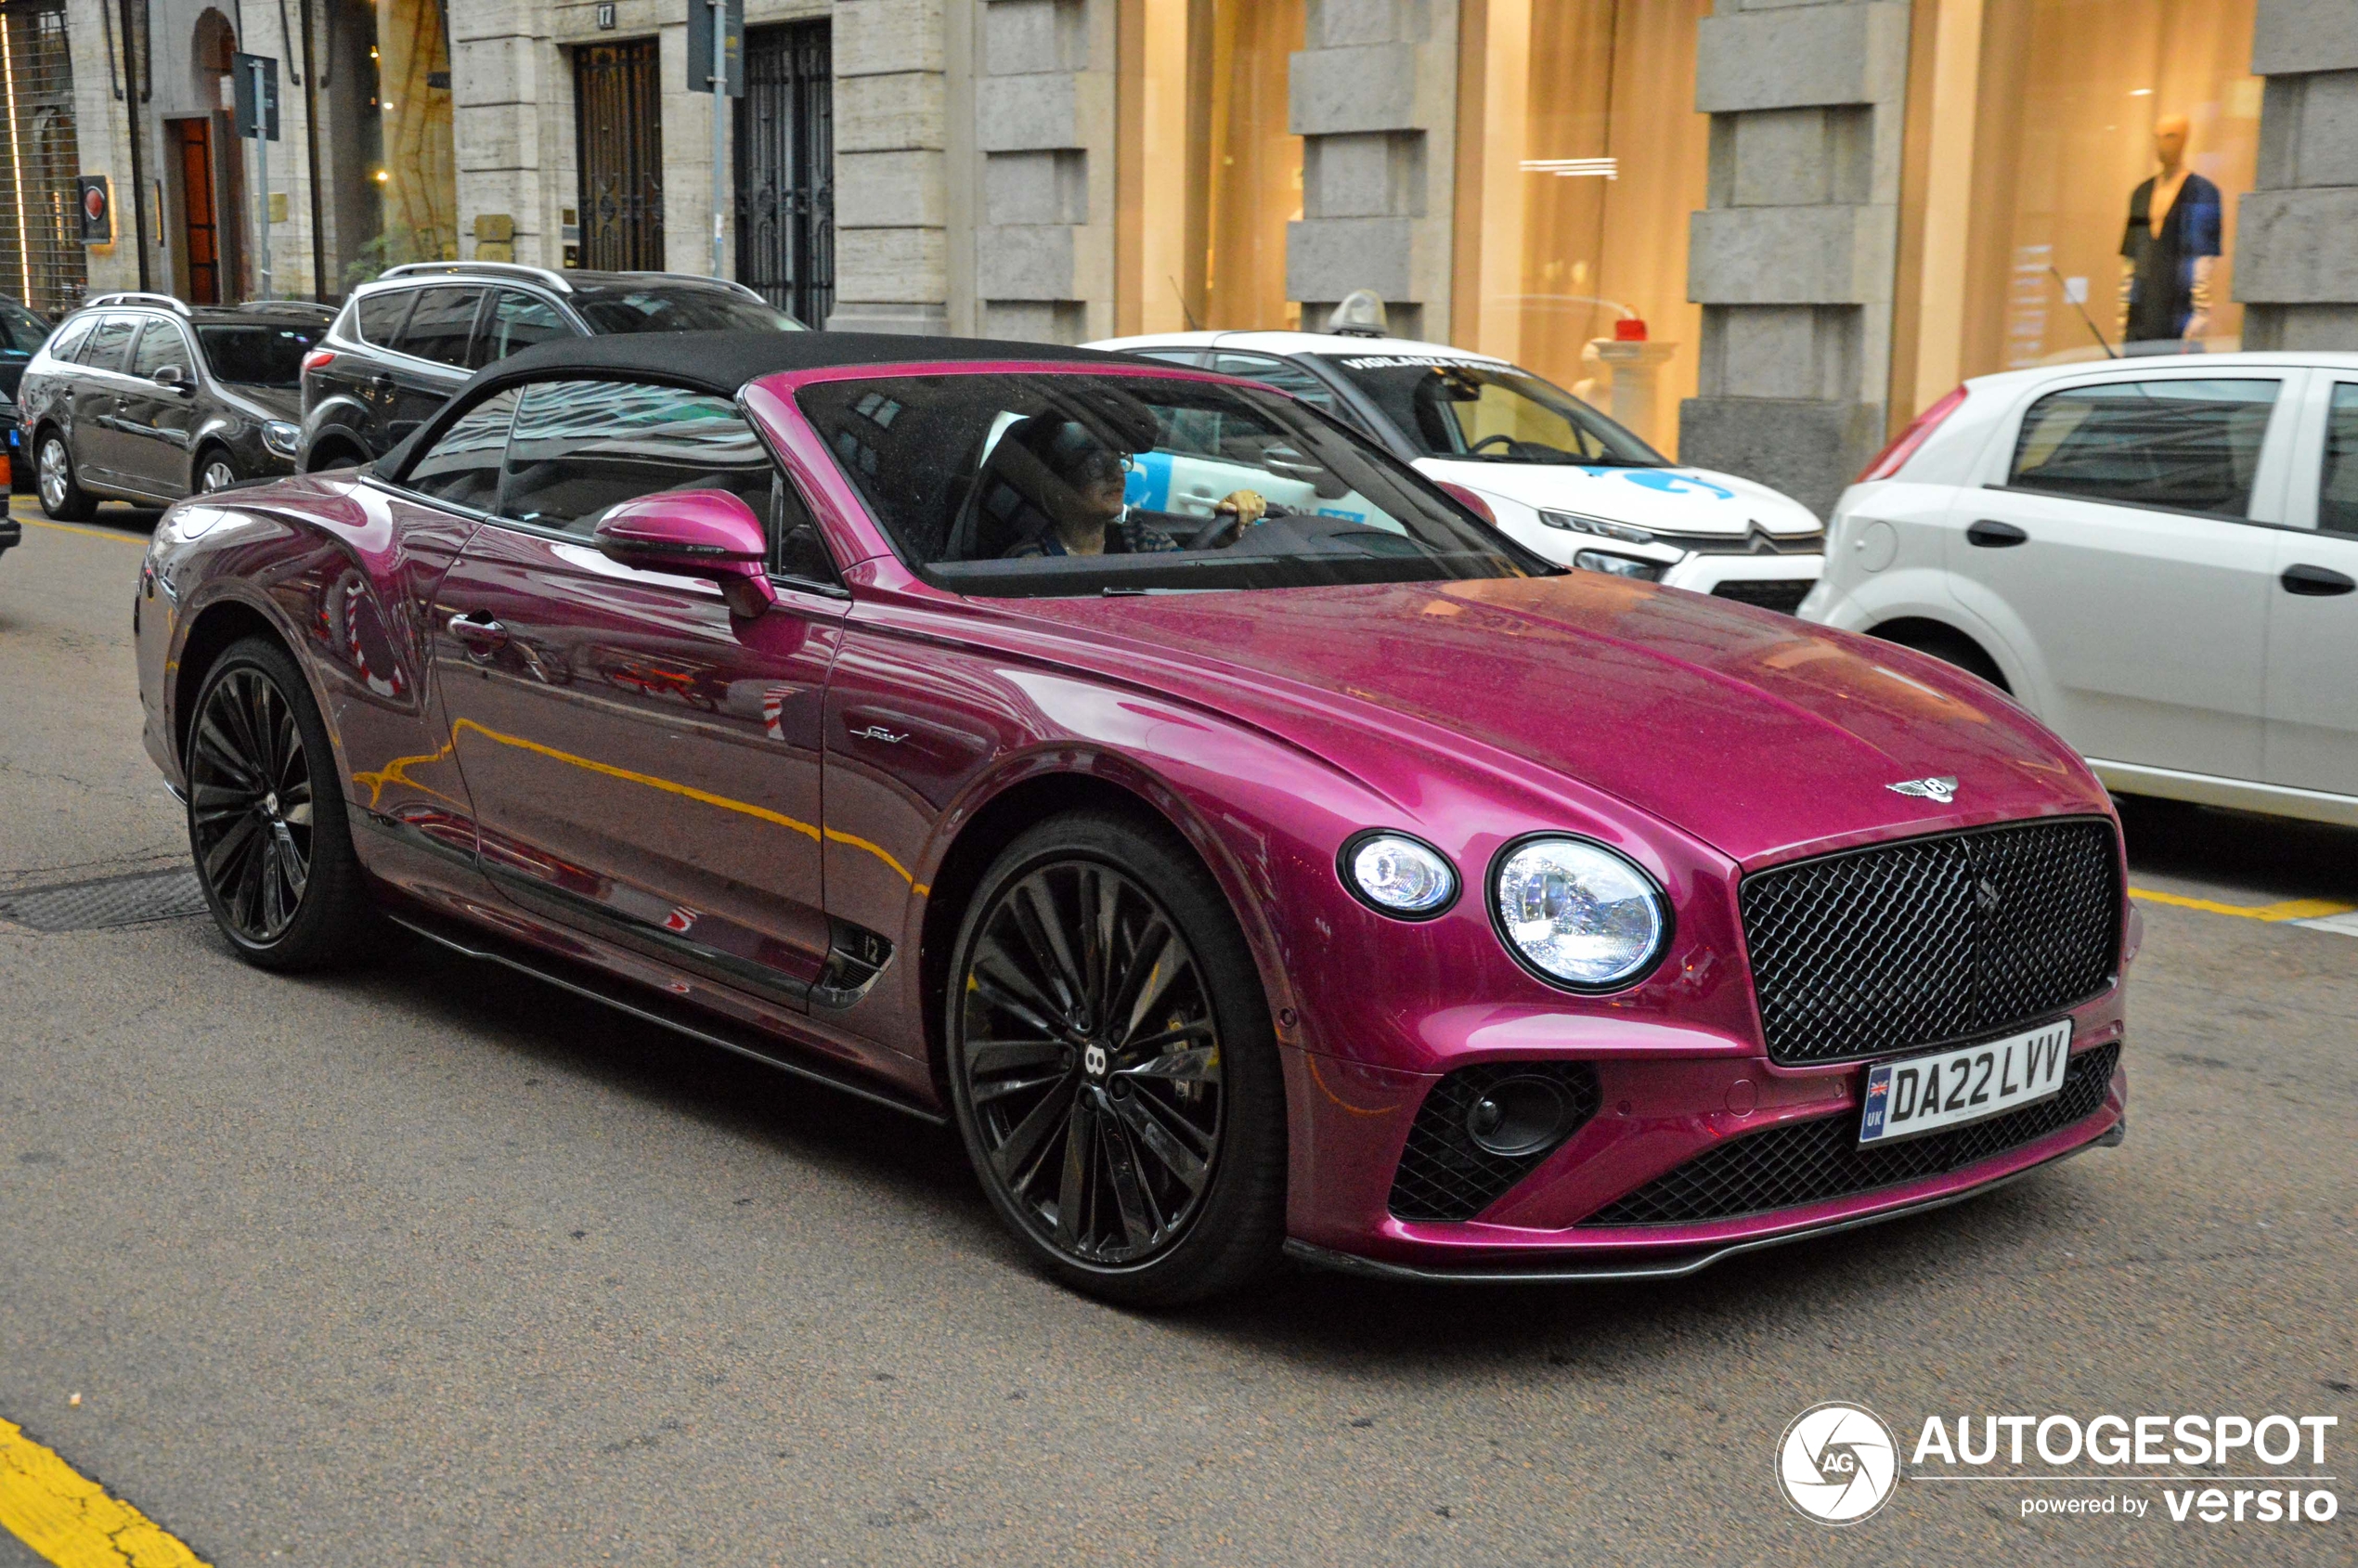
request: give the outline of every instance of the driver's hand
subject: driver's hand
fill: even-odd
[[[1250,489],[1239,489],[1232,492],[1216,504],[1213,510],[1216,514],[1234,516],[1239,528],[1262,522],[1268,509],[1268,503],[1262,495]]]

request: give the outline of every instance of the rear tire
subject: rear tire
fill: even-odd
[[[1891,630],[1876,629],[1870,634],[1961,667],[2011,696],[2011,687],[1996,662],[1971,637],[1944,628],[1913,626]]]
[[[206,673],[190,719],[185,765],[190,844],[200,883],[217,925],[243,960],[268,970],[299,971],[334,966],[361,956],[377,923],[355,851],[333,753],[317,707],[293,658],[274,641],[254,636],[234,643]]]
[[[45,514],[55,521],[86,522],[96,515],[97,500],[80,486],[71,449],[63,435],[53,429],[44,431],[37,440],[35,455],[36,487]]]
[[[1203,866],[1170,831],[1112,813],[1087,810],[1051,818],[1018,836],[986,871],[967,908],[952,952],[944,1032],[952,1109],[975,1171],[1000,1216],[1040,1266],[1073,1289],[1130,1306],[1169,1307],[1238,1289],[1276,1261],[1284,1237],[1287,1139],[1283,1082],[1266,995],[1231,908]]]

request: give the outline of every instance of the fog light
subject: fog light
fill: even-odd
[[[1468,1137],[1483,1151],[1504,1158],[1523,1158],[1550,1147],[1562,1134],[1572,1109],[1557,1082],[1533,1074],[1504,1078],[1477,1098],[1467,1113],[1465,1125]]]

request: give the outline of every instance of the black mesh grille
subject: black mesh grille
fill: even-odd
[[[1725,580],[1713,588],[1711,595],[1790,615],[1795,613],[1814,585],[1811,579]]]
[[[2037,1140],[2088,1118],[2102,1107],[2118,1055],[2118,1043],[2108,1043],[2074,1056],[2056,1096],[1998,1118],[1885,1147],[1858,1147],[1858,1112],[1786,1124],[1733,1138],[1686,1162],[1580,1222],[1585,1226],[1690,1224],[1735,1218],[1862,1193],[1950,1173]]]
[[[1594,1069],[1583,1063],[1495,1063],[1461,1069],[1444,1077],[1427,1095],[1414,1121],[1395,1175],[1388,1207],[1398,1219],[1417,1221],[1458,1221],[1471,1218],[1501,1197],[1597,1112],[1600,1095]],[[1546,1147],[1522,1156],[1504,1157],[1481,1149],[1466,1132],[1467,1114],[1483,1095],[1504,1079],[1540,1075],[1555,1082],[1571,1109],[1561,1135]]]
[[[1905,841],[1780,867],[1746,877],[1740,891],[1744,929],[1768,1051],[1779,1063],[1812,1064],[1885,1055],[1990,1034],[2052,1016],[2101,991],[2114,972],[2120,910],[2113,827],[2105,821],[2072,820],[2022,824]]]

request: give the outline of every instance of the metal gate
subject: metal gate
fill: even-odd
[[[86,294],[86,255],[82,238],[77,179],[80,162],[64,0],[19,2],[0,12],[0,91],[5,93],[6,147],[0,156],[0,293],[17,295],[32,309],[53,317],[74,308]],[[132,193],[124,188],[116,193],[127,207]]]
[[[657,42],[645,39],[622,44],[585,45],[576,49],[576,90],[583,266],[593,269],[659,270],[665,266],[661,177],[662,157]]]
[[[831,24],[823,19],[747,31],[745,95],[737,107],[737,278],[814,329],[823,327],[835,296]]]

